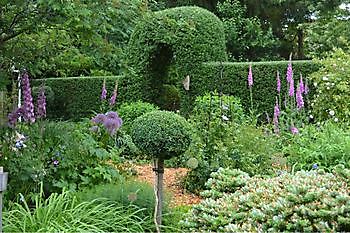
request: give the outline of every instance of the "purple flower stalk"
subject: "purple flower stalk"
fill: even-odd
[[[9,127],[14,128],[17,123],[17,121],[19,118],[19,117],[23,115],[23,111],[22,108],[16,108],[15,110],[8,115],[8,123]]]
[[[101,93],[101,97],[100,98],[101,100],[105,100],[107,96],[106,83],[106,82],[104,79]]]
[[[292,76],[289,83],[289,96],[292,96],[290,97],[294,96],[295,92],[294,87],[294,80]]]
[[[118,83],[116,82],[114,90],[112,95],[110,99],[110,104],[111,106],[115,105],[116,101],[117,94],[118,84]]]
[[[281,82],[279,74],[279,71],[277,71],[277,90],[278,94],[280,94],[281,88]]]
[[[291,60],[290,60],[288,64],[287,71],[287,76],[286,74],[287,82],[290,83],[291,83],[291,81],[293,78],[293,72]]]
[[[120,128],[122,124],[122,120],[118,115],[116,112],[110,111],[112,112],[108,112],[105,114],[97,114],[92,120],[93,123],[98,124],[103,124],[107,131],[111,136],[115,134],[116,131]]]
[[[305,87],[303,81],[302,74],[300,74],[300,78],[299,85],[301,94],[304,94],[305,92]]]
[[[38,95],[37,104],[37,118],[45,118],[46,116],[46,98],[45,94],[44,87],[42,87],[41,86],[40,91]]]
[[[249,67],[248,78],[248,87],[251,88],[253,84],[253,83],[252,68],[250,63]]]
[[[274,131],[277,135],[279,133],[279,129],[278,125],[279,121],[278,118],[280,114],[279,103],[278,105],[278,101],[276,98],[276,103],[274,109],[273,124],[274,122]]]
[[[301,85],[299,83],[299,86],[297,88],[296,95],[297,109],[299,110],[304,107],[304,103],[301,89]]]
[[[30,86],[29,77],[26,71],[22,76],[21,82],[22,86],[23,98],[24,102],[22,107],[23,109],[23,117],[24,121],[32,123],[36,122],[35,121],[34,110],[33,99],[31,94],[31,90]]]
[[[299,133],[299,131],[295,126],[291,126],[291,128],[290,129],[292,134],[295,135]]]
[[[307,83],[305,83],[304,88],[304,93],[306,96],[309,92],[309,89]]]

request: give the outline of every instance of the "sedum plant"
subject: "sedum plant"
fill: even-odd
[[[193,208],[187,217],[182,223],[185,231],[240,232],[279,232],[286,231],[309,232],[350,231],[350,198],[348,189],[349,185],[350,171],[339,164],[331,173],[327,173],[322,170],[300,171],[294,174],[284,173],[279,176],[270,178],[263,178],[258,176],[250,177],[246,174],[238,170],[220,169],[212,174],[212,178],[206,184],[209,190],[202,194],[207,198]]]

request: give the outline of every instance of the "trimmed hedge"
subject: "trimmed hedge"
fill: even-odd
[[[125,76],[121,85],[127,88],[127,92],[123,93],[123,99],[134,100],[140,100],[157,103],[160,106],[166,106],[170,103],[162,103],[169,93],[164,93],[164,85],[171,85],[177,88],[178,93],[174,94],[181,96],[185,94],[182,84],[182,80],[188,75],[192,75],[192,70],[199,66],[202,62],[209,61],[227,61],[225,42],[225,36],[222,22],[212,13],[202,8],[196,7],[177,7],[152,13],[142,20],[136,27],[132,35],[129,43],[128,64],[131,68],[132,74]]]
[[[194,71],[192,76],[189,93],[186,97],[186,101],[182,100],[187,105],[183,105],[182,111],[185,115],[190,111],[193,106],[193,102],[197,96],[202,95],[206,92],[211,91],[221,91],[225,94],[239,97],[245,110],[248,110],[250,106],[250,93],[247,84],[247,78],[250,63],[233,63],[227,62],[223,63],[217,62],[211,62],[209,63],[204,63]],[[268,62],[253,62],[252,65],[253,78],[254,82],[253,87],[253,99],[254,107],[259,114],[266,112],[272,113],[277,93],[276,88],[276,72],[279,71],[282,85],[281,90],[282,96],[287,93],[286,80],[286,73],[288,61],[272,61]],[[319,69],[319,65],[311,61],[293,61],[292,63],[295,83],[299,78],[301,73],[304,78],[308,79],[308,76]],[[313,85],[308,85],[310,89]]]
[[[107,97],[109,99],[114,88],[116,79],[117,81],[122,76],[109,76],[105,77],[81,77],[59,78],[46,79],[46,80],[37,79],[31,81],[33,87],[41,85],[44,80],[46,86],[50,87],[53,92],[53,98],[48,99],[47,108],[47,116],[49,119],[78,120],[84,117],[91,117],[94,111],[99,111],[101,104],[100,96],[103,83],[103,80],[106,79]],[[118,96],[117,101],[118,103]]]

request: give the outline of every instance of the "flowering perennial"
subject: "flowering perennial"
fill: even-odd
[[[101,93],[101,95],[100,99],[103,100],[105,100],[107,95],[106,85],[106,81],[104,79]]]
[[[35,123],[34,109],[33,100],[31,92],[30,84],[29,79],[27,72],[25,72],[22,76],[21,80],[23,95],[23,99],[24,101],[22,109],[23,109],[23,118],[25,122]]]
[[[115,134],[117,130],[121,127],[122,123],[122,119],[120,118],[116,112],[111,111],[104,114],[97,114],[91,121],[95,124],[101,124],[105,127],[107,131],[111,136]]]
[[[36,111],[37,118],[45,118],[46,116],[46,98],[45,94],[44,87],[41,87],[38,95],[37,104],[37,113]]]
[[[252,68],[250,63],[249,67],[248,80],[248,87],[251,88],[253,84],[253,83]]]

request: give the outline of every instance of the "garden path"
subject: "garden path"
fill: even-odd
[[[184,168],[165,168],[164,175],[164,190],[172,196],[170,206],[190,205],[199,203],[202,199],[200,197],[194,194],[187,192],[181,186],[181,181],[188,171],[188,169]],[[154,173],[152,169],[152,165],[134,165],[134,168],[137,172],[137,180],[148,182],[150,184],[154,185]]]

